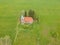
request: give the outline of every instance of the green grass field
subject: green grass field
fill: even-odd
[[[38,45],[37,42],[38,42],[37,39],[39,36],[39,45],[48,45],[50,43],[51,43],[51,38],[50,40],[51,34],[50,32],[57,32],[58,34],[57,39],[60,40],[60,1],[58,0],[0,0],[0,37],[4,37],[5,35],[9,35],[10,36],[12,41],[12,45]],[[18,28],[19,33],[18,33],[17,38],[14,43],[14,39],[16,34],[16,28],[17,24],[18,20],[17,22],[18,19],[17,18],[19,17],[21,10],[29,10],[30,9],[34,9],[36,13],[36,16],[39,17],[40,22],[39,23],[39,24],[34,23],[33,26],[31,24],[30,28],[24,30],[20,30],[24,27],[23,26],[19,26],[19,30]],[[56,44],[56,45],[60,45],[60,44]],[[51,44],[49,45],[53,45],[54,44]],[[58,42],[60,42],[59,40]]]

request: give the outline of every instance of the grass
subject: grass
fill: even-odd
[[[52,41],[50,41],[51,39],[50,40],[51,35],[50,32],[57,32],[58,34],[58,38],[56,38],[60,40],[60,1],[58,0],[48,0],[50,1],[46,0],[0,0],[0,37],[4,37],[5,35],[9,35],[11,37],[12,41],[12,45],[37,45],[37,43],[36,42],[38,37],[41,39],[39,40],[41,45],[46,45]],[[34,23],[33,26],[31,25],[32,26],[27,29],[21,30],[19,25],[19,33],[17,38],[15,42],[13,42],[15,37],[16,32],[16,28],[17,22],[18,19],[17,19],[20,14],[21,10],[23,10],[23,9],[28,11],[30,9],[34,9],[36,13],[36,16],[39,17],[40,23],[38,24]],[[23,27],[22,25],[21,28]]]

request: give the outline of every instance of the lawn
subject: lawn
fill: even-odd
[[[54,32],[59,33],[56,35],[59,35],[55,38],[57,39],[60,40],[60,1],[58,0],[48,0],[50,1],[46,0],[0,0],[0,37],[4,37],[5,35],[9,35],[10,36],[12,41],[12,45],[49,45],[47,44],[54,45],[49,43],[53,42],[50,40],[52,40],[51,37],[52,37],[50,32]],[[14,41],[16,34],[16,29],[18,21],[18,18],[22,10],[24,10],[28,11],[30,9],[34,9],[37,17],[38,17],[40,22],[38,23],[39,24],[35,23],[29,26],[28,27],[27,29],[24,24],[24,26],[19,25],[18,28],[19,33],[18,34],[16,40]],[[55,44],[58,45],[60,44]],[[38,39],[39,37],[39,41]],[[59,42],[60,42],[59,40],[58,43]]]

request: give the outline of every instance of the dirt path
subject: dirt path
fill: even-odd
[[[19,33],[19,29],[18,31],[19,28],[18,27],[20,23],[21,22],[17,22],[16,29],[16,36],[15,34],[14,43],[16,41],[18,33]]]

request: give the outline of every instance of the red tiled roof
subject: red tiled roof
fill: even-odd
[[[24,17],[24,21],[25,23],[28,22],[28,23],[31,22],[29,23],[33,22],[33,18],[31,17]]]

